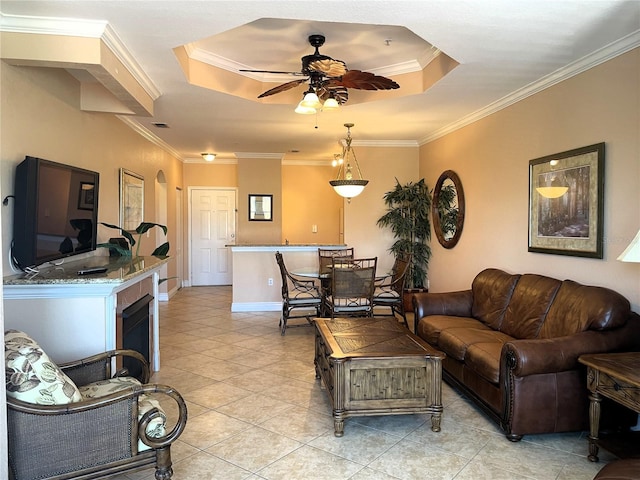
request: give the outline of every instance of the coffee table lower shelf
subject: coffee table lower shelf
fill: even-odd
[[[355,330],[348,328],[350,320],[345,319],[327,320],[316,319],[316,329],[315,367],[317,376],[325,388],[332,406],[335,436],[341,437],[344,433],[344,420],[350,417],[396,414],[431,414],[431,427],[434,432],[440,431],[443,408],[441,398],[442,383],[441,362],[444,355],[434,349],[400,325],[393,319],[352,320]],[[366,333],[362,332],[361,328],[366,328]]]

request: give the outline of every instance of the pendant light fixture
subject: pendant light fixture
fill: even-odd
[[[345,123],[344,125],[347,129],[347,136],[344,142],[343,149],[341,157],[343,161],[340,165],[336,179],[329,182],[338,195],[347,198],[348,202],[352,198],[360,194],[368,183],[368,180],[364,180],[354,151],[351,146],[352,139],[350,129],[355,124],[351,123]]]

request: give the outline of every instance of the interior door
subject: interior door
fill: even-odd
[[[192,286],[217,285],[230,285],[232,281],[232,263],[231,248],[227,246],[235,243],[236,194],[235,190],[227,189],[191,189],[190,217],[191,231],[191,282]]]
[[[183,246],[184,241],[183,234],[184,225],[183,222],[183,190],[177,187],[176,192],[176,224],[178,227],[176,230],[176,242],[175,251],[177,284],[178,288],[182,288],[184,279]]]

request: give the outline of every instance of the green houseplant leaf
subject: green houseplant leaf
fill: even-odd
[[[422,288],[426,286],[428,263],[432,254],[429,244],[431,236],[430,214],[431,208],[431,193],[424,179],[415,182],[409,182],[403,185],[396,179],[396,184],[393,190],[386,193],[383,198],[387,209],[386,213],[378,219],[377,225],[382,228],[390,228],[395,238],[395,242],[388,250],[396,256],[402,253],[408,253],[412,254],[412,261],[407,278],[407,288]]]
[[[102,226],[118,230],[128,241],[132,249],[137,244],[135,256],[139,256],[139,252],[142,236],[154,227],[158,227],[162,229],[165,235],[167,235],[168,230],[165,225],[149,222],[141,222],[135,230],[136,231],[128,231],[116,225],[100,222]],[[108,243],[104,244],[99,244],[98,246],[112,249],[125,256],[130,256],[132,255],[131,251],[125,249],[115,244]],[[167,256],[170,248],[169,242],[165,242],[165,243],[157,247],[152,253],[153,256]],[[137,242],[132,232],[136,233],[138,237],[138,241]]]

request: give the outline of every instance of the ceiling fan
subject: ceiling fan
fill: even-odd
[[[328,56],[320,54],[319,49],[325,42],[325,36],[318,34],[313,34],[308,37],[309,44],[315,48],[315,53],[301,57],[302,67],[300,72],[292,72],[257,70],[244,69],[239,71],[259,73],[286,74],[304,77],[280,85],[266,91],[257,97],[261,98],[283,92],[309,81],[309,89],[305,94],[305,98],[301,104],[306,101],[306,94],[315,94],[318,100],[325,103],[330,99],[334,99],[335,107],[346,103],[348,99],[348,89],[377,90],[387,90],[400,88],[398,84],[394,81],[385,77],[358,70],[349,70],[344,61],[334,59]],[[300,113],[315,113],[315,108],[313,111]]]

